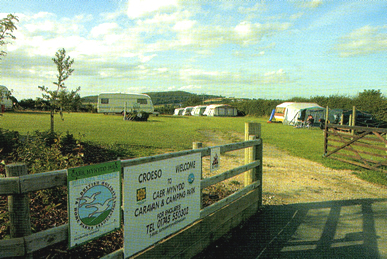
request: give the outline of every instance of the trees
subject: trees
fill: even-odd
[[[8,14],[7,17],[0,20],[0,46],[3,46],[9,43],[9,42],[6,41],[9,39],[13,40],[17,38],[11,33],[15,30],[17,30],[17,27],[15,26],[15,22],[19,22],[18,17],[11,14]],[[1,50],[0,52],[0,56],[5,56],[7,53],[5,51]]]
[[[68,79],[75,70],[71,68],[74,62],[74,59],[71,59],[69,55],[68,57],[64,48],[57,51],[53,60],[56,66],[58,74],[57,77],[57,81],[53,82],[54,85],[56,85],[56,90],[49,90],[46,86],[41,86],[37,87],[43,92],[43,99],[49,100],[50,104],[51,132],[54,132],[54,115],[59,109],[62,119],[63,119],[62,111],[67,109],[69,106],[69,100],[80,100],[78,93],[80,90],[80,86],[74,91],[68,92],[64,83],[64,81]]]
[[[385,120],[387,119],[387,100],[380,91],[381,90],[376,90],[373,89],[369,90],[363,90],[365,91],[359,93],[357,97],[354,100],[357,109],[368,112],[375,115],[378,119]]]

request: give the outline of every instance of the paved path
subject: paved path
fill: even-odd
[[[357,199],[350,200],[305,203],[286,205],[275,205],[267,206],[258,214],[253,217],[240,228],[234,231],[214,244],[194,259],[221,258],[293,258],[312,259],[318,258],[363,259],[370,259],[387,258],[387,199]]]

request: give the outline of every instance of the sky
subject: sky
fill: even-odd
[[[294,97],[305,97],[338,95],[343,96],[355,96],[360,92],[371,89],[380,90],[385,97],[387,92],[387,0],[314,0],[310,1],[290,0],[269,0],[265,1],[241,0],[210,1],[206,0],[81,0],[0,0],[0,19],[11,13],[18,17],[17,30],[13,32],[17,39],[2,47],[8,54],[0,60],[0,85],[7,86],[18,100],[41,97],[42,93],[37,86],[45,86],[54,91],[57,73],[53,58],[58,50],[64,48],[73,61],[74,74],[64,83],[69,91],[79,88],[81,97],[107,92],[139,93],[165,91],[185,91],[198,94],[208,94],[239,98],[286,99]]]

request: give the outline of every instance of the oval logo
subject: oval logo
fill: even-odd
[[[188,179],[188,183],[191,184],[194,182],[195,178],[194,174],[192,172],[190,175],[189,173]]]

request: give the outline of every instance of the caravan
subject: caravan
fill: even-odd
[[[274,117],[276,121],[282,121],[283,124],[288,125],[294,125],[297,123],[298,119],[302,120],[305,115],[306,114],[304,114],[307,109],[325,109],[316,103],[304,103],[290,102],[286,102],[277,106],[276,108]]]
[[[204,111],[203,115],[210,116],[214,116],[231,117],[239,115],[237,109],[229,105],[225,104],[220,104],[218,105],[211,105],[207,106],[206,110]]]
[[[154,109],[153,104],[151,99],[148,95],[144,94],[136,94],[114,93],[102,93],[98,95],[98,100],[97,109],[98,113],[121,113],[125,110],[128,112],[132,112],[136,111],[139,112],[154,113]]]
[[[205,111],[207,107],[208,106],[202,105],[198,105],[200,106],[195,106],[192,111],[191,114],[191,115],[196,116],[203,116],[203,114]]]
[[[10,98],[10,92],[7,88],[7,87],[0,85],[0,105],[1,109],[0,111],[9,110],[11,110],[13,107],[13,103],[11,99]]]

